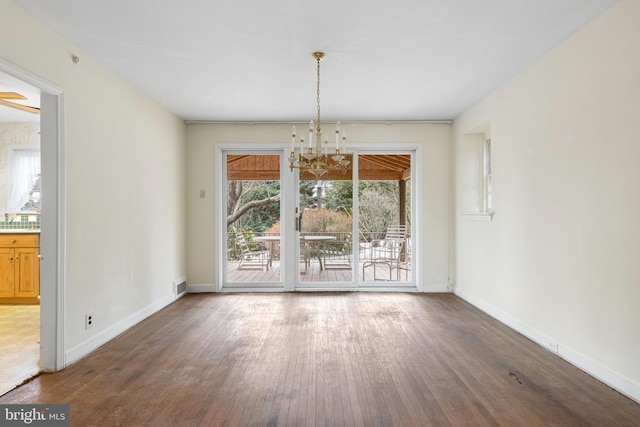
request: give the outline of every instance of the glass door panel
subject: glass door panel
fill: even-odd
[[[357,287],[408,287],[416,282],[412,266],[411,211],[411,168],[413,151],[404,153],[354,153],[348,172],[331,171],[320,177],[304,172],[286,170],[282,177],[283,153],[278,151],[228,151],[224,152],[223,176],[226,193],[226,242],[224,258],[223,287],[239,288],[328,289],[347,289]],[[281,221],[284,217],[289,224],[290,233],[281,232]],[[356,177],[351,170],[358,170]]]
[[[268,284],[270,286],[281,281],[280,250],[280,221],[281,217],[280,196],[280,154],[236,154],[226,153],[226,235],[227,239],[226,252],[226,284],[232,286]]]
[[[300,257],[299,287],[349,287],[354,285],[354,270],[353,207],[352,172],[350,168],[346,173],[331,170],[319,179],[307,172],[301,173],[299,181]]]
[[[360,154],[358,158],[359,170],[358,195],[359,232],[360,236],[359,251],[360,266],[359,271],[359,280],[368,286],[375,285],[393,286],[397,285],[406,286],[406,282],[413,282],[411,262],[411,160],[410,154]]]

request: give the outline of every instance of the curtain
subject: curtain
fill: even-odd
[[[10,171],[10,178],[8,181],[8,195],[7,212],[14,213],[18,213],[22,211],[39,211],[40,203],[40,152],[36,150],[16,150],[12,153]]]

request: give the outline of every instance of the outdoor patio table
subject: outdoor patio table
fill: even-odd
[[[269,255],[269,266],[272,267],[273,265],[274,254],[276,249],[279,244],[280,240],[280,235],[267,235],[265,236],[255,236],[252,241],[263,242],[267,245],[270,252]]]
[[[310,243],[310,245],[314,248],[312,252],[317,256],[319,263],[321,272],[323,270],[323,266],[322,261],[320,255],[319,245],[324,242],[331,240],[336,240],[336,236],[324,235],[307,235],[302,237],[305,241]]]

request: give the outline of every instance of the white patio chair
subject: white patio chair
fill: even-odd
[[[269,270],[270,251],[266,248],[262,242],[254,242],[248,243],[242,233],[238,233],[237,236],[237,243],[241,252],[240,263],[239,261],[238,269],[258,268]]]
[[[330,268],[345,268],[350,269],[352,266],[352,244],[351,233],[345,234],[343,239],[324,242],[320,250],[320,254],[323,260],[323,266],[325,269]]]
[[[369,257],[363,264],[363,278],[365,275],[365,269],[369,267],[373,267],[374,280],[378,280],[376,274],[376,267],[383,265],[387,267],[389,272],[389,280],[392,280],[392,271],[400,264],[406,237],[406,225],[390,225],[383,239],[373,240],[370,245],[369,252]]]

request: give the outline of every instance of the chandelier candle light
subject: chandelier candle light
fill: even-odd
[[[291,172],[295,169],[299,169],[300,173],[307,171],[319,178],[331,170],[336,170],[346,173],[350,161],[346,159],[346,131],[341,129],[340,122],[337,122],[335,132],[335,154],[329,156],[328,151],[328,138],[326,134],[322,132],[320,118],[320,62],[326,55],[322,52],[315,52],[311,55],[317,62],[317,95],[316,99],[317,107],[317,126],[314,130],[314,120],[309,121],[309,134],[308,145],[306,151],[304,138],[300,138],[300,148],[298,156],[296,156],[295,148],[296,134],[296,126],[292,125],[292,130],[291,151],[289,159]],[[339,149],[342,145],[342,151]]]

